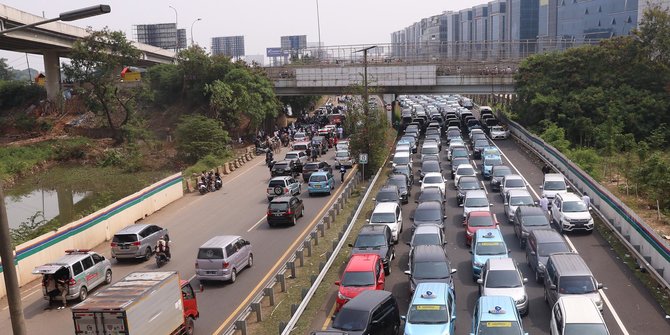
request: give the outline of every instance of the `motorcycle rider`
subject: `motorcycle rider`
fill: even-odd
[[[270,163],[273,159],[273,153],[271,151],[267,151],[269,152],[266,152],[266,156],[265,160],[267,165],[270,165]]]
[[[163,238],[159,239],[157,242],[155,249],[157,253],[158,254],[162,254],[161,253],[165,255],[167,260],[169,261],[171,259],[171,255],[168,237],[167,235],[164,235]]]
[[[218,171],[214,173],[215,177],[215,187],[218,189],[222,187],[222,181],[220,173]],[[217,185],[221,185],[219,186],[217,187]]]
[[[209,171],[207,175],[207,186],[208,190],[212,191],[215,190],[214,181],[214,175],[213,171]]]

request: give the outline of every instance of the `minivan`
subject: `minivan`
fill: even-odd
[[[572,250],[563,236],[559,233],[552,229],[538,229],[536,230],[532,230],[527,238],[526,247],[526,258],[531,269],[534,273],[536,282],[541,283],[543,279],[548,258],[552,253],[571,252]]]
[[[549,201],[550,206],[553,199],[557,193],[562,193],[568,191],[569,187],[566,183],[564,178],[562,174],[558,173],[549,173],[544,175],[543,183],[540,187],[542,190],[542,197],[546,196]]]
[[[146,260],[150,260],[155,247],[158,241],[168,235],[168,230],[152,224],[132,224],[122,229],[114,235],[111,244],[111,256],[117,260],[124,259],[133,259],[140,258]]]
[[[229,281],[233,284],[236,280],[237,274],[245,268],[253,266],[253,256],[251,243],[239,236],[227,235],[216,236],[207,241],[199,248],[195,264],[196,272],[196,277],[201,283],[205,281]]]
[[[337,314],[332,323],[330,329],[343,331],[350,335],[377,335],[398,334],[400,329],[401,320],[398,305],[396,300],[390,292],[382,290],[369,290],[362,292],[345,304]]]
[[[578,296],[570,296],[568,297],[561,297],[553,307],[550,324],[550,335],[578,334],[585,334],[610,335],[602,315],[595,304],[589,298]]]
[[[550,255],[545,269],[544,284],[545,299],[551,307],[558,301],[558,299],[564,296],[583,295],[589,297],[595,303],[599,310],[603,310],[603,302],[598,290],[603,288],[603,283],[597,282],[588,266],[579,254],[570,252],[566,253],[555,253]]]

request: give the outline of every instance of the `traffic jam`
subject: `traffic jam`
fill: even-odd
[[[523,322],[533,315],[534,332],[557,334],[610,334],[603,313],[602,285],[565,234],[588,235],[595,229],[588,196],[574,193],[563,176],[547,166],[542,168],[543,182],[535,196],[529,184],[496,144],[507,139],[511,134],[495,117],[490,106],[476,106],[470,99],[457,95],[399,96],[402,113],[402,132],[390,159],[388,181],[374,194],[374,208],[350,247],[350,257],[335,285],[337,291],[334,305],[321,330],[316,330],[311,334],[455,334],[456,324],[460,324],[458,334],[528,334]],[[531,309],[530,289],[546,307]],[[512,256],[512,245],[519,245],[525,260]],[[504,207],[493,209],[496,196]]]

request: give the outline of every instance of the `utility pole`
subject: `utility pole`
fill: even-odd
[[[318,41],[319,45],[318,50],[318,58],[320,61],[321,57],[321,36],[320,23],[319,4],[319,0],[316,0],[317,19],[318,33]]]
[[[27,333],[20,294],[17,273],[14,261],[13,248],[9,231],[9,227],[4,197],[4,193],[2,188],[2,184],[0,181],[0,257],[2,260],[2,268],[6,289],[12,327],[14,335],[26,335]]]
[[[370,154],[370,146],[369,135],[370,137],[369,126],[370,119],[369,112],[369,102],[368,77],[367,73],[368,67],[367,55],[369,50],[377,47],[377,45],[358,50],[354,52],[363,52],[363,56],[364,58],[363,62],[364,68],[364,89],[363,104],[364,116],[365,120],[364,125],[366,154]]]

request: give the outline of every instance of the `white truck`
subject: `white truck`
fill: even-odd
[[[186,281],[180,280],[178,273],[173,271],[155,271],[151,272],[135,272],[89,297],[71,309],[74,322],[75,334],[92,335],[165,335],[192,334],[194,329],[194,321],[199,316],[195,294],[190,284]]]

